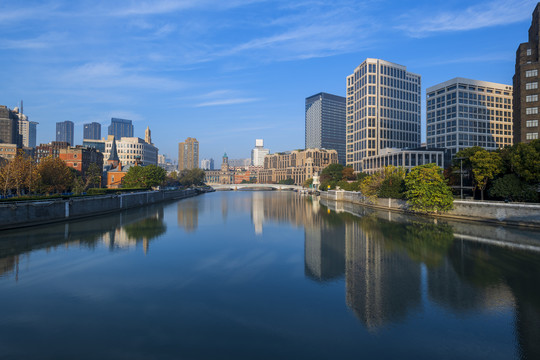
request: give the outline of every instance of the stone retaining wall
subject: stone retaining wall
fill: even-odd
[[[515,225],[540,227],[540,204],[513,203],[509,203],[490,201],[472,201],[454,200],[454,209],[446,213],[435,215],[438,217],[443,217],[460,219],[492,222]],[[321,192],[321,198],[331,200],[349,202],[376,208],[387,209],[397,211],[408,211],[408,206],[406,201],[402,200],[383,198],[378,198],[373,201],[370,201],[357,192],[341,191],[330,190],[332,191]]]
[[[21,227],[85,217],[130,208],[151,204],[167,200],[179,199],[194,196],[198,193],[194,190],[179,190],[163,191],[164,190],[112,195],[105,195],[89,197],[78,197],[67,200],[59,199],[40,201],[33,201],[0,203],[0,229],[5,229]]]

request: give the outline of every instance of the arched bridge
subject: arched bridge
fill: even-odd
[[[215,184],[217,185],[208,184],[217,191],[232,190],[301,190],[303,187],[296,185],[272,184],[226,184],[228,185],[220,184]]]

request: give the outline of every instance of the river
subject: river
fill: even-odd
[[[214,193],[87,219],[0,232],[0,358],[81,359],[341,359],[540,359],[540,234],[538,230],[435,220],[363,208],[341,203],[326,203],[290,192],[267,191]]]

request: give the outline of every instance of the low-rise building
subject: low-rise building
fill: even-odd
[[[17,144],[10,144],[0,143],[0,157],[9,161],[13,160],[16,157],[17,153],[17,148],[18,150]]]
[[[443,169],[450,165],[451,157],[450,151],[445,149],[428,149],[424,148],[408,149],[398,149],[388,148],[380,151],[378,155],[369,156],[362,158],[362,168],[364,173],[373,174],[384,170],[385,166],[390,166],[401,167],[408,171],[416,166],[434,163]]]
[[[258,183],[277,183],[282,180],[293,179],[295,185],[302,185],[308,178],[313,178],[314,174],[319,173],[327,166],[331,164],[338,163],[338,154],[336,150],[318,149],[308,149],[304,150],[297,150],[284,153],[278,153],[266,156],[263,169],[258,172]]]
[[[59,158],[65,162],[68,167],[78,170],[84,176],[90,165],[90,164],[94,163],[98,165],[101,170],[103,167],[103,154],[95,149],[82,146],[78,145],[79,146],[60,149]]]
[[[34,156],[37,163],[38,163],[44,158],[51,156],[55,158],[59,157],[60,151],[64,149],[69,149],[69,143],[64,141],[53,141],[47,144],[41,144],[35,148]]]

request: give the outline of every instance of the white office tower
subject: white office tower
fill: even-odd
[[[254,166],[264,166],[264,160],[265,156],[269,154],[270,150],[268,149],[264,149],[264,144],[263,139],[256,139],[256,144],[254,149],[252,149],[251,154],[251,165]]]
[[[510,85],[460,78],[454,78],[427,89],[426,111],[427,117],[427,148],[450,148],[452,156],[461,149],[477,146],[492,150],[513,144],[513,112],[512,108],[513,96],[513,89]],[[525,100],[529,102],[529,97]]]
[[[362,172],[362,157],[378,155],[380,150],[387,148],[416,148],[420,146],[421,140],[421,76],[408,72],[407,67],[378,59],[372,59],[368,58],[347,77],[347,165],[353,166],[355,172]]]

